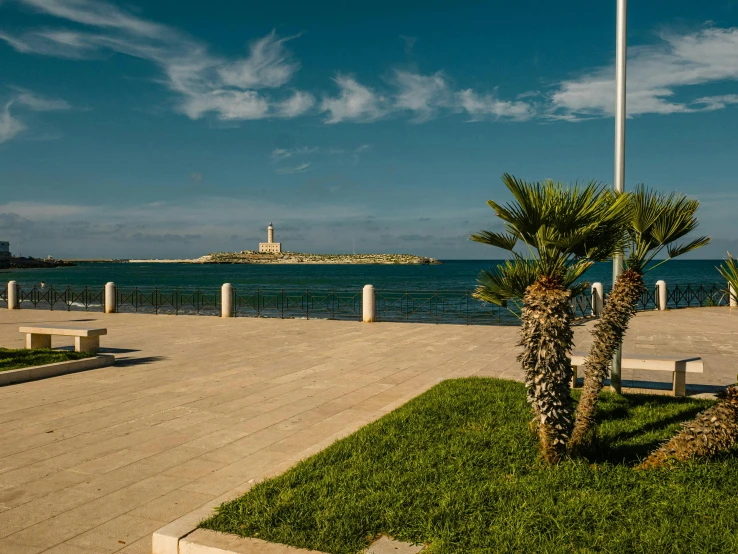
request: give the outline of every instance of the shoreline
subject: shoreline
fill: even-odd
[[[407,254],[312,254],[285,252],[273,254],[250,251],[229,253],[222,252],[209,254],[195,259],[130,259],[127,263],[158,263],[162,264],[171,263],[200,264],[265,264],[308,265],[328,264],[343,265],[373,264],[378,265],[439,265],[444,263],[437,259]]]

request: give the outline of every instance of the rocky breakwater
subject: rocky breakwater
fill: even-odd
[[[441,264],[442,262],[433,258],[404,254],[312,254],[288,252],[276,253],[261,253],[254,251],[243,251],[231,253],[223,252],[213,253],[195,260],[191,260],[191,263],[213,264],[391,264],[420,265]]]

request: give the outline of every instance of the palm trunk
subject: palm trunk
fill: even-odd
[[[585,364],[584,385],[577,408],[574,429],[568,445],[569,452],[574,454],[580,452],[591,443],[594,433],[594,415],[599,393],[603,387],[610,368],[611,361],[618,347],[622,346],[623,338],[631,318],[635,315],[638,301],[646,290],[641,273],[629,268],[617,278],[599,319],[592,332],[594,340]]]
[[[638,467],[644,469],[663,467],[667,465],[669,461],[685,461],[693,458],[710,457],[733,446],[738,440],[738,386],[731,386],[721,393],[721,397],[718,403],[698,414],[694,420],[685,424],[682,431],[649,455]]]
[[[528,401],[532,407],[535,425],[544,459],[551,464],[556,463],[566,454],[566,445],[573,423],[573,401],[571,397],[571,379],[572,373],[570,355],[573,339],[572,325],[573,316],[570,304],[570,292],[562,287],[556,279],[544,278],[528,287],[524,300],[520,345],[525,349],[518,358],[525,371],[526,385]]]

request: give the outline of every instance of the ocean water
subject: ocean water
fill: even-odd
[[[0,270],[0,282],[15,280],[25,289],[44,281],[46,287],[99,287],[111,280],[121,287],[181,289],[212,289],[228,282],[241,289],[257,289],[360,290],[365,284],[372,284],[379,291],[453,290],[458,291],[474,289],[479,272],[494,266],[498,260],[450,260],[441,265],[209,265],[153,263],[148,264],[112,263],[84,263],[77,266],[48,269]],[[652,285],[662,278],[670,289],[674,285],[725,285],[716,268],[721,260],[672,260],[646,273],[645,278],[648,285]],[[612,285],[612,263],[596,264],[583,278],[590,282],[602,282],[606,290]]]

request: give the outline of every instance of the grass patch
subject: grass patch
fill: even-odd
[[[77,360],[95,356],[95,354],[90,353],[48,349],[10,349],[0,348],[0,371],[17,369],[73,360]]]
[[[698,399],[639,395],[620,397],[603,392],[599,410],[600,436],[586,460],[566,461],[550,469],[539,461],[535,441],[527,427],[531,418],[522,384],[495,379],[473,378],[445,381],[391,413],[292,468],[284,474],[259,484],[241,498],[221,505],[214,516],[200,525],[205,528],[337,554],[351,554],[361,551],[380,533],[406,541],[428,544],[432,553],[652,553],[717,553],[738,551],[738,497],[735,493],[738,460],[733,451],[711,462],[692,462],[670,470],[634,471],[633,466],[661,441],[678,431],[680,422],[689,419],[712,402]]]

